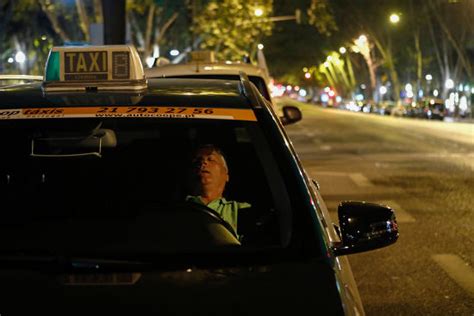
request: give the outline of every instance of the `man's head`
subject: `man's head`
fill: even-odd
[[[217,146],[211,145],[203,145],[197,149],[192,157],[191,168],[191,172],[194,194],[205,195],[210,195],[214,198],[221,198],[226,184],[229,180],[228,169],[225,158],[221,150]]]

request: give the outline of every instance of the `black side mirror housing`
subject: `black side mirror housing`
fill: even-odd
[[[283,117],[280,118],[283,125],[287,125],[295,123],[301,120],[302,118],[302,114],[300,110],[295,106],[290,106],[286,105],[282,107]]]
[[[338,208],[338,213],[342,243],[332,248],[336,256],[351,254],[367,251],[387,246],[396,242],[399,236],[398,227],[396,220],[394,211],[390,207],[378,204],[372,203],[353,201],[345,201],[340,204]]]

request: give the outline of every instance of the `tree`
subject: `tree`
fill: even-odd
[[[100,0],[88,1],[87,3],[83,0],[75,0],[74,4],[68,2],[49,0],[38,0],[42,10],[50,22],[53,29],[63,42],[79,41],[90,42],[90,22],[102,22],[102,8]]]
[[[278,80],[296,85],[309,84],[308,83],[322,85],[327,84],[326,76],[318,76],[318,71],[314,72],[315,76],[310,79],[305,78],[302,70],[304,67],[317,69],[316,65],[323,63],[327,56],[327,53],[334,50],[333,39],[340,37],[340,32],[338,33],[335,19],[330,5],[330,1],[324,0],[281,0],[275,1],[274,8],[274,16],[282,16],[293,15],[297,9],[302,12],[300,21],[288,21],[275,24],[272,32],[272,36],[265,39],[265,54],[269,63],[272,75]]]
[[[50,35],[52,31],[49,27],[49,23],[45,23],[45,19],[36,1],[32,0],[21,0],[17,1],[7,1],[0,4],[0,43],[0,73],[14,73],[43,74],[45,61],[49,50],[56,39]],[[23,52],[26,56],[26,60],[22,63],[13,62],[13,63],[6,62],[9,58],[13,59],[18,52]],[[26,23],[29,27],[23,27]]]
[[[438,0],[433,0],[429,2],[427,27],[431,40],[431,51],[436,58],[442,91],[442,96],[446,98],[447,92],[447,86],[444,84],[449,78],[455,82],[461,82],[465,80],[472,83],[474,79],[473,66],[474,36],[474,31],[471,26],[472,13],[474,10],[474,2],[466,0],[454,3]]]
[[[239,60],[246,55],[251,56],[256,54],[257,48],[257,44],[261,41],[263,37],[271,34],[273,23],[268,19],[272,14],[272,4],[273,0],[263,0],[252,2],[241,0],[222,0],[222,1],[210,0],[202,10],[201,14],[194,19],[193,28],[194,34],[199,34],[202,40],[201,48],[213,50],[219,59],[228,60]],[[255,14],[257,9],[261,10],[261,16]]]
[[[129,0],[127,3],[127,19],[132,31],[132,39],[144,59],[151,56],[154,49],[158,49],[165,39],[167,33],[180,16],[180,9],[185,7],[183,1],[174,1],[172,5],[162,1],[160,6],[158,2],[153,0]]]

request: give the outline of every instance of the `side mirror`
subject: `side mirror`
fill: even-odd
[[[338,208],[338,213],[342,243],[334,247],[333,250],[336,256],[344,255],[362,252],[387,246],[396,242],[399,236],[398,227],[394,212],[390,207],[372,203],[352,201],[341,202]]]
[[[302,118],[302,114],[300,110],[295,106],[283,106],[282,111],[284,116],[280,118],[283,125],[287,125],[292,124],[301,120]]]

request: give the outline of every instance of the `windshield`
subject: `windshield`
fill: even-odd
[[[176,253],[228,251],[245,248],[262,249],[281,247],[288,243],[291,221],[285,186],[268,144],[256,122],[240,121],[141,118],[137,119],[71,119],[4,120],[0,122],[0,141],[3,149],[0,158],[0,197],[2,201],[0,216],[0,233],[2,252],[20,251],[51,252],[57,254],[97,253],[127,255],[139,253]],[[196,162],[208,153],[211,161],[213,155],[221,159],[214,151],[202,151],[202,145],[211,145],[218,149],[226,165],[222,198],[215,201],[203,201],[204,191],[195,189],[190,178],[197,168],[204,176],[211,172],[206,161],[196,168]]]

